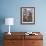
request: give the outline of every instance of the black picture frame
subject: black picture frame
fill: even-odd
[[[21,24],[35,24],[35,7],[21,7]]]

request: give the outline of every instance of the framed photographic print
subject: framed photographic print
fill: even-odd
[[[35,7],[21,7],[21,24],[35,24]]]

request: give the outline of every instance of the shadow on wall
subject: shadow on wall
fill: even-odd
[[[0,16],[0,46],[3,46],[3,35],[4,33],[2,31],[2,26],[5,22],[5,17],[4,16]]]

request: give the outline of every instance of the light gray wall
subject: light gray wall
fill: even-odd
[[[46,18],[46,8],[45,3],[46,5],[46,0],[1,0],[1,13],[0,18],[6,17],[4,18],[9,17],[13,17],[15,19],[15,23],[14,26],[11,27],[11,31],[27,31],[31,32],[32,31],[36,31],[45,32],[46,30],[46,20],[45,22]],[[35,24],[33,25],[29,24],[31,25],[24,25],[20,24],[21,19],[20,21],[21,15],[21,11],[20,13],[21,7],[35,7]],[[7,25],[2,25],[1,29],[3,33],[4,32],[9,30],[8,29]]]

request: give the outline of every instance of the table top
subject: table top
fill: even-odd
[[[28,35],[24,33],[28,33],[26,32],[11,32],[11,35],[9,35],[6,31],[4,34],[4,38],[7,39],[30,39],[28,40],[33,39],[43,39],[43,35],[39,32],[31,32],[33,33]],[[37,34],[39,35],[35,35],[35,33]]]

